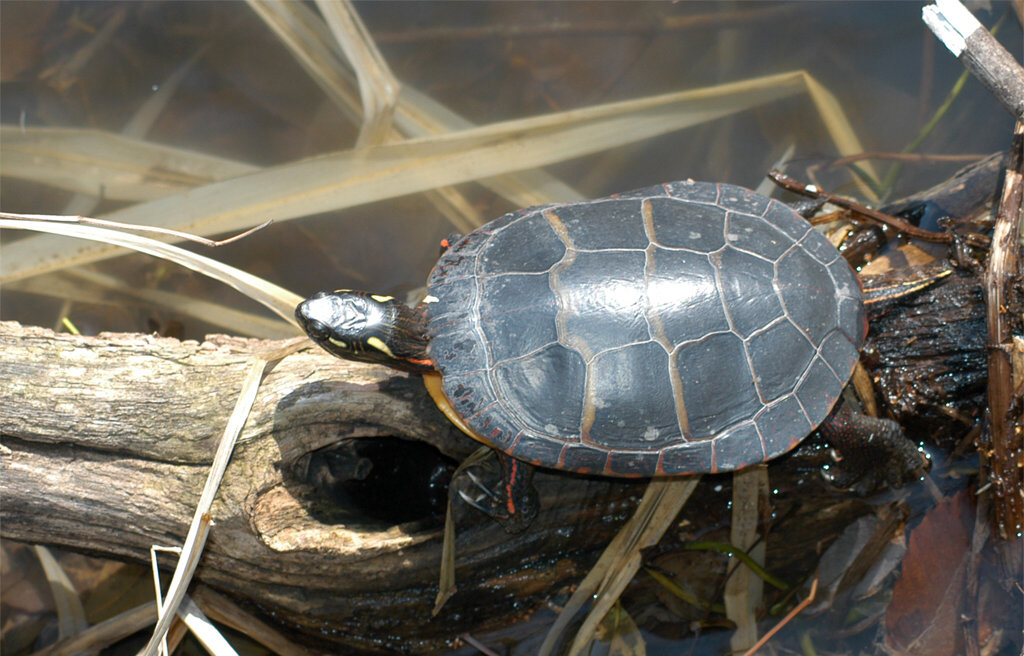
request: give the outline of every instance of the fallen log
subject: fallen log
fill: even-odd
[[[334,641],[366,649],[437,649],[460,630],[505,624],[505,616],[480,617],[478,608],[502,609],[580,576],[573,552],[595,550],[615,532],[616,518],[628,515],[629,490],[641,489],[597,478],[566,486],[559,475],[540,476],[536,484],[545,497],[559,500],[528,532],[514,537],[473,511],[460,516],[458,584],[472,593],[456,596],[433,623],[430,618],[440,559],[440,520],[421,504],[422,515],[397,523],[383,519],[367,500],[394,495],[400,507],[410,495],[431,496],[429,478],[415,473],[449,467],[477,446],[454,430],[430,401],[419,380],[381,367],[343,362],[311,348],[280,361],[266,377],[228,469],[212,513],[214,524],[199,575],[204,581],[268,609],[310,633],[328,629]],[[217,336],[201,343],[132,334],[79,337],[4,321],[0,326],[0,419],[4,537],[144,562],[152,545],[180,544],[206,476],[208,465],[252,354],[274,343]],[[329,464],[353,455],[358,476],[346,477]],[[352,494],[353,483],[374,484],[365,465],[384,468],[373,488]],[[329,455],[331,445],[366,445],[339,458]],[[580,544],[573,543],[582,532],[592,537]],[[374,463],[366,453],[387,453]]]

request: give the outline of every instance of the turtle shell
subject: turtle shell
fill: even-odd
[[[671,183],[586,202],[542,206],[512,212],[464,236],[443,255],[429,277],[428,332],[430,355],[442,376],[445,395],[477,437],[516,458],[544,467],[615,476],[645,476],[726,471],[768,460],[793,448],[829,414],[857,361],[867,327],[858,278],[829,241],[786,205],[737,186],[687,181]]]

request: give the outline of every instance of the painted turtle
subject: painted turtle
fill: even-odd
[[[896,480],[918,464],[915,450],[894,422],[832,411],[857,362],[867,328],[862,293],[856,275],[828,240],[785,204],[732,185],[686,181],[670,183],[587,202],[547,205],[512,212],[451,243],[429,276],[429,295],[414,309],[388,296],[349,291],[321,292],[299,305],[295,315],[312,339],[334,355],[426,374],[434,382],[433,397],[458,427],[499,452],[503,484],[473,502],[514,531],[530,523],[537,506],[526,464],[606,476],[639,477],[727,471],[766,461],[790,450],[832,414],[822,429],[845,454],[870,442],[898,456]]]

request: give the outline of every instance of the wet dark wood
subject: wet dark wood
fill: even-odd
[[[985,409],[986,371],[985,325],[983,287],[979,275],[955,269],[947,278],[929,288],[905,298],[879,316],[873,317],[862,359],[868,364],[884,411],[901,423],[912,439],[938,445],[944,450],[951,451],[964,434],[980,422]]]
[[[995,533],[1004,539],[1019,538],[1024,528],[1024,417],[1020,386],[1024,370],[1024,322],[1020,310],[1024,301],[1022,266],[1021,227],[1024,190],[1024,124],[1017,121],[1009,165],[1004,176],[991,253],[985,273],[985,286],[987,305],[987,338],[990,345],[988,356],[989,379],[987,388],[991,423],[991,456],[982,459],[991,467],[986,474],[994,489],[993,511]],[[1016,549],[1016,569],[1019,573],[1021,565],[1020,549]]]

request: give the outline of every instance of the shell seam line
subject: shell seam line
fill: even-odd
[[[593,355],[585,342],[571,334],[568,327],[568,318],[572,312],[571,301],[561,281],[561,273],[568,269],[576,259],[577,251],[567,228],[558,215],[553,209],[545,209],[542,214],[567,250],[560,261],[551,267],[549,275],[549,286],[556,298],[558,305],[555,319],[557,340],[560,344],[580,354],[584,362],[584,400],[580,419],[579,434],[581,442],[590,442],[589,434],[596,418],[596,410],[594,400],[596,382],[591,374],[589,364]]]
[[[663,321],[654,309],[650,296],[650,277],[655,268],[654,253],[657,248],[652,205],[649,199],[644,199],[641,203],[641,213],[646,234],[650,244],[645,250],[644,278],[645,288],[646,319],[652,336],[662,347],[668,359],[669,376],[673,394],[678,426],[683,439],[688,442],[692,441],[692,437],[675,348],[668,340]]]

